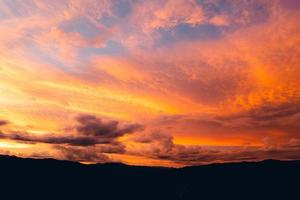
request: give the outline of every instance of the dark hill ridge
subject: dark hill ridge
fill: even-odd
[[[118,163],[88,165],[67,161],[61,161],[50,159],[26,159],[8,156],[0,156],[1,182],[0,186],[1,195],[9,195],[10,198],[0,198],[2,199],[31,198],[72,199],[76,198],[87,199],[202,199],[226,199],[230,198],[241,199],[249,198],[254,199],[269,199],[273,198],[288,199],[300,199],[300,161],[282,161],[268,160],[260,162],[249,162],[221,164],[215,164],[203,166],[186,167],[178,169],[172,168],[130,166]]]

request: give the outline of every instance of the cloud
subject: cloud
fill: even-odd
[[[5,120],[0,120],[0,126],[3,126],[8,124],[9,122]]]
[[[112,139],[123,136],[123,135],[137,131],[142,129],[142,126],[138,124],[130,124],[120,125],[118,121],[106,121],[106,122],[101,119],[91,115],[84,115],[78,117],[77,120],[79,124],[76,128],[77,132],[82,135],[94,136],[96,137],[103,138]]]
[[[58,136],[54,134],[50,134],[41,136],[37,136],[34,134],[29,134],[25,132],[23,133],[18,133],[14,132],[16,133],[8,133],[10,134],[2,133],[0,134],[0,138],[4,139],[8,139],[16,141],[33,143],[37,143],[58,144],[66,144],[78,146],[89,146],[99,144],[108,143],[111,141],[109,140],[102,140],[92,137],[79,136],[71,135]]]
[[[110,154],[114,153],[123,154],[125,151],[125,146],[121,143],[117,143],[115,144],[106,144],[97,146],[81,147],[69,146],[59,145],[55,145],[53,148],[59,152],[55,156],[59,159],[76,161],[83,162],[94,162],[99,163],[112,162],[115,160],[107,155]]]
[[[287,142],[292,138],[296,139],[299,138],[300,125],[296,122],[300,119],[299,103],[297,101],[278,104],[263,104],[247,110],[234,113],[224,114],[226,113],[204,113],[185,115],[168,115],[157,118],[150,126],[160,127],[163,131],[172,132],[172,134],[180,143],[187,142],[191,144],[210,145],[265,145],[265,138],[272,139],[272,144],[278,144]]]
[[[245,161],[253,161],[269,159],[299,159],[300,147],[300,140],[291,140],[283,144],[275,146],[271,143],[270,146],[210,146],[188,145],[182,145],[174,144],[172,136],[164,133],[154,132],[145,135],[141,135],[134,138],[133,139],[140,147],[136,149],[129,149],[127,153],[156,159],[166,160],[185,165],[194,165],[205,164],[213,162],[222,162]]]
[[[55,144],[63,144],[75,146],[92,146],[100,144],[109,144],[116,145],[120,143],[116,140],[120,137],[126,134],[130,134],[139,130],[141,130],[142,126],[137,124],[121,124],[117,121],[108,120],[104,121],[104,120],[95,116],[89,115],[82,115],[77,118],[78,124],[71,128],[76,130],[76,133],[72,134],[64,133],[63,135],[53,134],[47,134],[39,136],[35,134],[31,134],[24,132],[0,133],[0,138],[7,139],[24,142],[40,143]],[[112,147],[112,149],[106,151],[114,151]]]
[[[295,122],[296,118],[298,118],[300,112],[300,108],[298,103],[285,103],[277,105],[262,105],[259,107],[257,107],[243,113],[240,113],[236,115],[226,116],[220,117],[216,117],[216,121],[225,126],[237,127],[242,128],[255,128],[259,129],[264,127],[267,128],[277,128],[281,127],[283,128],[294,127],[299,126]]]
[[[146,133],[143,135],[137,135],[137,136],[133,138],[133,141],[143,145],[139,148],[137,149],[128,149],[128,153],[131,154],[141,155],[147,157],[158,159],[160,159],[173,160],[171,161],[178,160],[180,163],[180,157],[182,157],[182,159],[188,159],[191,155],[198,154],[202,151],[200,146],[187,146],[174,144],[173,140],[173,136],[165,133],[159,132],[152,132],[150,133]]]
[[[71,63],[76,59],[81,49],[86,48],[103,48],[108,40],[114,33],[114,28],[110,29],[100,25],[97,21],[101,19],[102,16],[110,13],[110,1],[104,1],[100,2],[92,0],[89,0],[84,3],[76,0],[68,1],[48,1],[40,2],[33,0],[29,0],[26,4],[19,2],[4,2],[0,4],[0,11],[4,13],[6,17],[0,20],[0,27],[6,30],[1,34],[0,46],[4,48],[11,47],[9,52],[22,51],[27,54],[42,55],[51,60],[56,60],[56,62]],[[63,30],[63,25],[73,21],[77,22],[83,19],[90,23],[90,28],[97,33],[95,36],[85,37],[83,34],[92,30],[86,30],[82,27],[74,31]]]
[[[59,155],[57,157],[60,159],[64,160],[68,160],[80,162],[95,162],[99,163],[108,162],[110,161],[109,157],[102,153],[94,149],[96,148],[79,148],[71,147],[59,146],[55,146],[55,149],[59,151]]]
[[[55,156],[59,159],[76,161],[83,162],[93,162],[100,163],[111,162],[115,160],[111,158],[107,155],[110,154],[124,154],[125,152],[125,145],[120,142],[113,142],[115,143],[103,144],[95,146],[89,146],[85,147],[79,146],[54,145],[53,148],[58,151]]]
[[[200,5],[196,3],[196,1],[191,0],[185,1],[181,0],[175,1],[169,0],[164,2],[152,13],[148,13],[149,15],[153,14],[153,15],[150,22],[148,22],[151,27],[152,28],[156,29],[161,28],[171,28],[175,26],[180,23],[184,23],[192,25],[198,25],[204,22],[204,16],[203,11]]]
[[[215,16],[210,19],[210,23],[211,23],[217,26],[225,26],[229,25],[228,19],[227,16],[223,16],[219,15],[221,16]]]

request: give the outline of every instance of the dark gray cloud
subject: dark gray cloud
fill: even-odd
[[[128,124],[122,125],[117,121],[113,120],[105,121],[102,119],[95,116],[89,115],[82,115],[77,118],[79,125],[75,127],[78,133],[82,135],[95,136],[95,137],[106,138],[115,138],[120,137],[126,134],[134,132],[141,129],[142,127],[141,125],[137,124]]]
[[[76,161],[83,162],[95,162],[97,163],[112,162],[112,161],[106,154],[116,153],[121,154],[125,153],[125,146],[123,143],[119,142],[115,142],[113,143],[106,144],[102,144],[95,146],[74,146],[58,145],[54,145],[53,148],[57,150],[58,150],[58,157],[59,159]]]
[[[8,139],[24,143],[41,143],[52,144],[54,149],[58,150],[58,155],[54,156],[59,159],[83,162],[98,162],[98,163],[111,161],[106,154],[115,153],[121,154],[125,152],[125,145],[117,140],[120,137],[143,129],[143,125],[123,123],[115,120],[102,119],[91,115],[82,115],[76,118],[77,124],[73,127],[67,129],[65,130],[71,133],[59,134],[54,134],[38,135],[25,132],[14,132],[6,133],[0,132],[0,139]],[[31,157],[45,158],[46,157],[54,157],[45,153],[31,155]],[[6,125],[5,120],[1,124]]]
[[[173,137],[167,134],[157,132],[144,135],[141,135],[133,139],[134,142],[141,143],[138,145],[145,145],[137,151],[132,150],[130,153],[136,155],[147,157],[155,159],[167,160],[186,165],[194,165],[205,164],[213,162],[222,162],[245,161],[253,161],[269,159],[300,159],[300,139],[292,139],[285,143],[280,145],[272,146],[272,144],[265,146],[248,146],[250,147],[236,146],[219,147],[217,146],[213,147],[197,146],[191,146],[174,144]]]
[[[99,144],[111,143],[111,140],[105,139],[96,138],[96,137],[85,136],[69,135],[61,136],[53,134],[38,136],[24,132],[20,133],[16,132],[12,133],[8,134],[4,133],[0,133],[0,138],[5,139],[9,139],[17,141],[25,142],[38,143],[59,144],[67,144],[77,146],[89,146]]]
[[[95,116],[87,115],[82,115],[76,119],[78,123],[74,128],[76,133],[70,134],[57,134],[37,135],[24,132],[0,133],[0,138],[5,139],[9,139],[24,142],[40,143],[57,144],[65,144],[75,146],[91,146],[101,144],[110,144],[114,145],[119,143],[116,139],[126,134],[129,134],[141,129],[143,126],[136,124],[121,124],[120,122],[113,120],[104,120]]]
[[[60,154],[59,153],[59,158],[65,160],[77,161],[82,162],[98,162],[96,163],[108,162],[110,159],[104,154],[93,147],[87,147],[83,148],[75,147],[68,147],[60,145],[56,145],[58,146],[55,146],[55,149],[59,150]]]
[[[279,105],[264,105],[242,113],[235,115],[218,117],[214,117],[214,121],[218,123],[221,127],[225,128],[243,130],[255,130],[259,131],[274,130],[280,131],[284,133],[290,137],[295,137],[299,138],[300,124],[298,123],[300,119],[300,104],[298,101],[293,103],[287,103]]]
[[[107,162],[111,161],[109,157],[105,154],[116,153],[121,154],[125,152],[125,147],[122,143],[118,142],[114,142],[116,143],[107,144],[103,144],[95,146],[89,146],[85,147],[79,146],[74,146],[56,145],[52,146],[55,147],[53,148],[59,151],[58,159],[77,161],[84,162],[96,162],[98,163]]]

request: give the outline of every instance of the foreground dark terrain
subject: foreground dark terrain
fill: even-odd
[[[76,198],[87,199],[210,199],[214,198],[231,199],[233,198],[240,199],[250,198],[255,199],[270,199],[274,197],[282,199],[300,199],[300,161],[276,161],[270,160],[254,163],[243,163],[221,164],[193,167],[188,167],[179,169],[163,168],[139,167],[129,166],[121,164],[107,164],[85,165],[72,162],[47,159],[41,160],[27,159],[5,156],[0,156],[1,182],[0,187],[1,195],[9,195],[7,199],[35,198],[40,199],[50,198],[55,199],[72,199]]]

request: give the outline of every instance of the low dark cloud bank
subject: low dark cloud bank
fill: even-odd
[[[199,165],[214,162],[222,162],[245,161],[252,161],[270,159],[278,159],[289,160],[300,159],[300,139],[292,139],[285,143],[284,144],[272,146],[271,144],[266,146],[234,146],[220,147],[216,146],[214,147],[196,146],[198,145],[191,146],[174,144],[172,135],[157,132],[156,132],[138,136],[133,141],[145,146],[137,151],[126,152],[131,154],[148,157],[155,159],[167,160],[186,165]]]
[[[91,146],[99,144],[113,144],[118,143],[116,139],[124,135],[132,133],[143,128],[138,124],[121,124],[120,122],[113,120],[104,120],[95,116],[87,115],[82,115],[76,119],[78,123],[74,128],[76,133],[71,134],[57,135],[59,134],[35,135],[25,132],[0,133],[0,138],[5,139],[9,139],[19,141],[37,143],[60,144],[65,144],[75,146]],[[5,126],[5,120],[1,123]]]

